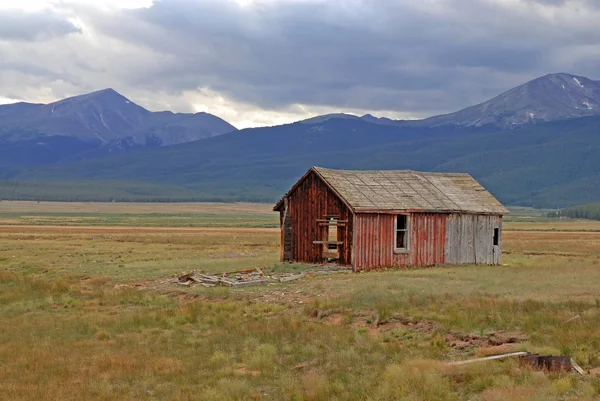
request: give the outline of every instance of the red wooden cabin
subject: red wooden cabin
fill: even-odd
[[[282,246],[281,261],[323,263],[332,262],[351,267],[356,271],[387,267],[476,264],[497,265],[501,260],[502,232],[502,217],[510,212],[468,174],[442,173],[428,173],[409,171],[347,171],[312,167],[273,208],[280,213]]]

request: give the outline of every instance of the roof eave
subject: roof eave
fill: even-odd
[[[410,213],[429,213],[452,214],[466,214],[489,215],[497,215],[502,216],[510,213],[511,212],[495,211],[487,211],[465,210],[437,209],[384,209],[362,208],[356,208],[355,213],[393,214]]]

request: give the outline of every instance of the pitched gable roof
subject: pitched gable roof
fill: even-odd
[[[307,174],[313,171],[356,212],[392,211],[457,212],[504,215],[509,214],[508,210],[475,180],[469,174],[455,173],[426,173],[407,170],[393,171],[387,170],[363,171],[334,170],[317,167],[313,167]],[[295,190],[296,184],[288,194]],[[281,201],[275,208],[279,208]]]

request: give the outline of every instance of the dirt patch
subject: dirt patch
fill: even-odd
[[[496,346],[483,347],[478,349],[476,353],[477,357],[483,357],[495,355],[505,354],[517,351],[518,347],[518,343],[508,343]]]
[[[507,344],[515,344],[526,341],[528,340],[528,336],[522,333],[505,331],[497,331],[491,332],[481,335],[471,333],[467,334],[454,331],[451,331],[443,337],[449,346],[458,350],[467,350],[475,348],[484,348],[490,351],[495,349],[491,347],[502,347],[503,345],[505,349]],[[506,352],[504,351],[500,351],[499,353]]]
[[[402,316],[397,314],[385,319],[378,319],[374,313],[360,312],[353,315],[354,320],[349,326],[364,330],[371,335],[387,334],[399,329],[416,332],[426,338],[431,338],[441,335],[447,346],[452,349],[463,352],[475,350],[484,355],[490,355],[513,351],[517,344],[528,340],[528,335],[515,331],[492,331],[484,334],[464,333],[452,330],[443,335],[443,330],[436,322]],[[311,317],[330,325],[342,325],[344,321],[344,314],[328,310],[316,310],[311,311]]]
[[[329,325],[335,326],[339,326],[343,324],[343,322],[344,316],[340,313],[333,313],[328,315],[325,319]]]
[[[400,315],[395,315],[388,319],[376,320],[376,326],[381,327],[386,330],[389,330],[390,328],[402,326],[416,331],[427,332],[432,332],[438,329],[437,324],[431,321],[414,319],[405,317]]]

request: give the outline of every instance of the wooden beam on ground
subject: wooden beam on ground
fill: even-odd
[[[507,358],[518,357],[529,355],[529,352],[513,352],[511,353],[503,354],[486,357],[472,359],[460,361],[456,361],[447,363],[447,365],[454,366],[464,365],[478,362],[482,362],[486,361],[503,359]]]
[[[571,363],[573,370],[574,370],[581,375],[585,375],[585,371],[577,364],[573,358],[571,358]]]

